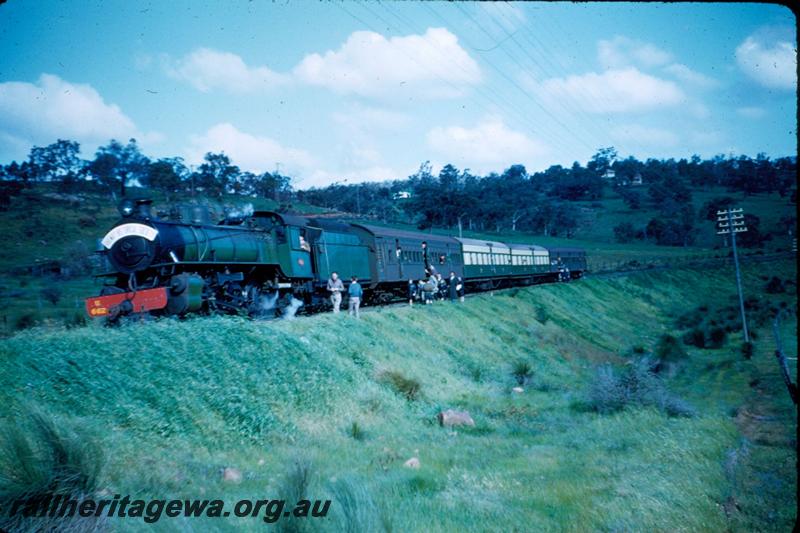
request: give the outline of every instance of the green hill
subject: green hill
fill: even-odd
[[[73,455],[93,444],[84,469],[101,468],[97,481],[84,489],[102,494],[130,494],[139,497],[223,498],[228,504],[240,498],[274,498],[305,491],[309,498],[333,498],[330,517],[297,523],[277,522],[278,527],[328,531],[601,530],[791,530],[796,512],[796,415],[779,375],[768,320],[771,306],[796,308],[794,263],[748,263],[744,277],[752,330],[758,335],[752,359],[742,357],[731,268],[646,272],[477,295],[460,304],[379,308],[365,312],[360,321],[330,314],[292,320],[261,322],[226,317],[155,321],[109,329],[95,325],[68,330],[34,328],[0,341],[0,409],[8,437],[30,437],[26,415],[36,409],[55,421],[56,433],[74,434]],[[162,530],[261,529],[260,519],[163,519],[157,525]],[[712,349],[702,349],[679,342],[692,328],[722,329],[724,338]],[[447,408],[469,410],[475,427],[441,428],[435,415]],[[14,455],[6,439],[0,472],[19,472],[35,461]],[[672,364],[657,375],[637,373],[643,358],[659,356]],[[796,347],[796,315],[789,315],[783,325],[784,345]],[[768,294],[763,290],[770,276],[778,276],[789,292]],[[111,529],[145,529],[140,520],[112,519]],[[240,484],[223,481],[223,468],[235,468],[243,474]],[[403,466],[412,456],[420,459],[418,470]],[[665,333],[680,340],[671,346]]]

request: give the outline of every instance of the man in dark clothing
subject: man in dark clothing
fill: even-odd
[[[455,273],[451,271],[448,281],[448,288],[449,298],[451,302],[455,302],[458,297],[458,291],[457,287],[458,283],[458,279],[455,275]]]

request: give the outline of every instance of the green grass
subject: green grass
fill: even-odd
[[[389,530],[393,531],[790,530],[796,507],[795,446],[796,418],[773,359],[769,329],[759,328],[755,354],[749,362],[740,355],[741,335],[733,331],[720,349],[686,347],[687,357],[662,376],[664,388],[695,409],[694,417],[672,417],[653,406],[633,404],[608,415],[580,408],[600,364],[610,364],[620,372],[626,364],[651,354],[662,334],[681,336],[675,321],[689,309],[717,302],[736,303],[730,269],[647,272],[474,296],[462,304],[366,309],[360,321],[329,314],[287,321],[256,322],[227,317],[156,321],[108,329],[95,325],[74,329],[34,328],[0,341],[0,416],[8,428],[31,405],[96,440],[103,451],[100,491],[147,497],[219,497],[229,502],[303,492],[312,498],[334,498],[328,519],[276,525],[328,531]],[[262,529],[260,519],[161,520],[159,529]],[[766,295],[761,271],[745,268],[747,295],[796,305],[794,294]],[[436,413],[449,408],[469,411],[477,425],[453,430],[436,425]],[[794,264],[770,264],[770,274],[795,279]],[[229,466],[243,473],[241,484],[224,483],[220,472]],[[795,319],[785,321],[784,345],[796,346]],[[110,523],[116,529],[144,529],[144,524],[129,520]],[[528,376],[524,394],[512,393],[521,372]],[[421,461],[419,470],[402,467],[411,456]]]

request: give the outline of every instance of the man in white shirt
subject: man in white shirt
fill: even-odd
[[[342,299],[342,292],[344,288],[342,281],[338,277],[337,272],[332,272],[327,284],[327,289],[331,294],[331,302],[333,306],[333,313],[339,313]]]

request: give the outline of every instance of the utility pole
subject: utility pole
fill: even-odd
[[[717,211],[717,234],[722,235],[730,235],[734,260],[736,277],[743,332],[745,342],[750,342],[746,319],[738,256],[736,240],[736,234],[748,231],[744,221],[743,209],[730,208]]]

